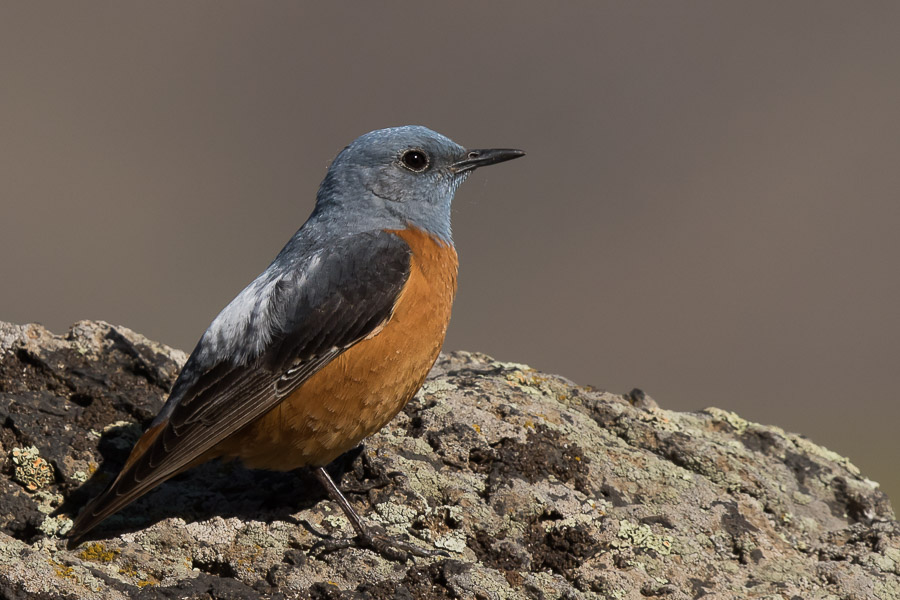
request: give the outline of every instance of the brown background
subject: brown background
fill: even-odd
[[[5,2],[0,9],[0,320],[41,322],[58,332],[82,318],[107,319],[188,351],[220,308],[267,264],[306,217],[329,160],[350,140],[371,129],[407,123],[425,124],[468,146],[514,146],[528,150],[527,158],[478,172],[457,195],[453,224],[461,260],[460,290],[447,347],[479,350],[621,393],[639,385],[667,408],[694,409],[715,405],[805,434],[852,459],[897,498],[900,478],[896,469],[900,340],[900,201],[900,3],[761,2],[745,3],[382,3],[196,2],[141,3]]]

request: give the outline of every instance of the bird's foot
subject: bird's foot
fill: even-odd
[[[314,472],[334,501],[338,503],[347,518],[357,533],[356,539],[356,546],[369,548],[387,559],[405,562],[411,556],[421,557],[450,556],[446,552],[439,550],[428,550],[420,548],[406,541],[388,536],[380,526],[366,526],[362,520],[335,484],[324,467],[317,467]],[[353,544],[351,540],[337,540],[329,538],[316,543],[313,548],[321,546],[324,554],[348,547]]]
[[[353,538],[344,538],[340,539],[330,538],[319,540],[313,547],[311,551],[320,548],[319,556],[354,546],[362,548],[367,548],[387,559],[404,563],[411,557],[429,558],[436,557],[449,557],[448,553],[443,550],[421,548],[405,540],[390,536],[383,532],[373,533],[374,527],[369,526],[363,533]]]

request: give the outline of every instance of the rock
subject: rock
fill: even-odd
[[[900,530],[886,496],[845,458],[779,428],[755,424],[717,408],[685,414],[664,410],[639,389],[621,397],[516,364],[498,362],[482,354],[459,352],[441,357],[421,392],[392,423],[335,466],[350,500],[367,520],[418,543],[445,549],[451,557],[395,563],[356,547],[322,555],[315,545],[322,535],[351,536],[350,525],[309,474],[250,471],[234,463],[211,462],[171,480],[100,525],[92,540],[70,551],[61,536],[71,525],[71,516],[117,471],[140,432],[162,404],[185,355],[125,329],[100,322],[79,322],[64,336],[55,336],[38,325],[0,325],[0,598],[546,598],[900,598]]]

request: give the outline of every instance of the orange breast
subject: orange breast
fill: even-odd
[[[287,471],[305,465],[323,466],[387,424],[417,392],[437,357],[444,340],[456,287],[458,259],[452,246],[437,241],[421,230],[411,229],[391,232],[407,242],[413,251],[410,276],[397,302],[391,319],[377,334],[356,344],[315,374],[274,409],[218,446],[215,453],[221,456],[240,457],[248,467]]]

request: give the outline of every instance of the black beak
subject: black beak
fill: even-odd
[[[525,152],[521,150],[513,149],[474,149],[468,151],[465,158],[451,165],[449,169],[455,173],[459,173],[475,169],[479,167],[495,164],[524,156]]]

